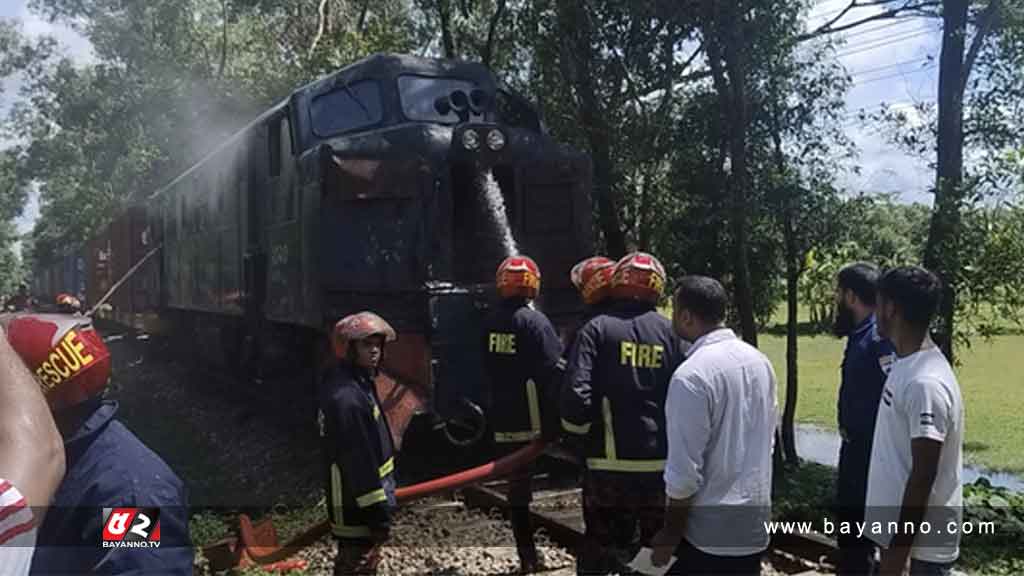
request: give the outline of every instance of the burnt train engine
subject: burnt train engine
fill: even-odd
[[[540,306],[564,332],[580,310],[567,273],[575,262],[592,253],[589,158],[550,139],[533,107],[511,90],[499,85],[489,70],[475,63],[376,54],[297,90],[148,199],[143,227],[134,208],[131,226],[112,224],[130,232],[88,244],[85,250],[105,249],[102,259],[87,254],[85,262],[114,262],[162,242],[162,252],[129,283],[126,303],[113,302],[116,319],[153,312],[200,357],[237,370],[289,370],[318,363],[311,350],[326,352],[326,331],[340,316],[371,309],[387,319],[400,335],[388,352],[378,388],[398,448],[414,415],[429,415],[432,422],[462,423],[444,428],[453,443],[467,444],[482,436],[488,396],[479,355],[479,324],[493,297],[494,272],[501,259],[516,252],[531,255],[545,272]],[[110,286],[112,275],[96,281],[97,271],[87,271],[89,282]]]

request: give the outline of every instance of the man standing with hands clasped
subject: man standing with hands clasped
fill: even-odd
[[[667,500],[664,529],[652,540],[654,566],[664,566],[676,550],[678,559],[668,573],[691,575],[720,574],[760,575],[760,558],[770,542],[765,523],[770,520],[772,465],[772,444],[777,420],[775,375],[768,358],[723,326],[728,297],[720,282],[702,275],[681,278],[674,300],[673,326],[679,337],[694,342],[685,361],[675,372],[670,382],[665,410],[668,448],[664,477]]]
[[[837,275],[835,335],[848,338],[842,362],[838,406],[838,422],[842,440],[839,458],[837,491],[838,521],[853,526],[863,522],[868,473],[877,412],[887,375],[895,358],[891,342],[879,336],[875,315],[877,295],[878,268],[868,263],[855,263],[843,268]],[[842,532],[837,536],[840,553],[837,576],[866,576],[872,572],[876,546],[869,539],[860,537],[855,531],[849,534]]]
[[[959,553],[959,535],[962,518],[962,442],[964,426],[963,402],[957,380],[948,361],[928,336],[929,326],[939,304],[941,284],[935,275],[921,267],[900,267],[887,272],[878,283],[878,332],[893,343],[898,357],[886,381],[878,411],[868,478],[866,520],[868,527],[882,526],[879,532],[870,527],[867,536],[884,548],[879,574],[883,576],[901,576],[906,573],[908,558],[910,576],[944,576],[950,574]],[[898,522],[899,533],[888,532],[889,522]]]

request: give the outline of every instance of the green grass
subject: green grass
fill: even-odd
[[[961,363],[956,372],[965,403],[965,454],[968,462],[992,470],[1024,474],[1024,354],[1024,334],[1010,332],[987,340],[977,336],[970,349],[959,348]],[[798,341],[799,393],[796,416],[798,422],[815,424],[828,429],[836,429],[836,407],[839,379],[839,371],[845,340],[824,334],[800,336]],[[781,411],[785,401],[786,373],[784,330],[778,328],[759,334],[759,346],[771,359],[779,380],[779,403]],[[785,313],[783,309],[776,315],[776,323],[785,323]],[[806,314],[801,314],[800,321],[807,321]]]
[[[955,369],[965,404],[965,453],[969,462],[991,470],[1024,473],[1024,377],[1024,335],[1000,335],[987,340],[978,337],[970,349],[959,350],[962,364]],[[828,335],[800,336],[798,345],[799,395],[797,407],[797,422],[816,424],[829,429],[836,429],[836,407],[839,378],[839,367],[843,353],[844,341]],[[785,396],[785,337],[763,333],[759,338],[760,347],[771,359],[779,379],[779,401],[781,410]]]

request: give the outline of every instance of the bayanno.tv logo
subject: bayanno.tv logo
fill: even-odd
[[[158,548],[160,544],[159,508],[103,508],[103,525],[102,548]]]

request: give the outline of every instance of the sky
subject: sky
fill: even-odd
[[[931,203],[932,197],[928,191],[935,176],[924,161],[907,155],[888,142],[877,127],[860,125],[855,116],[858,110],[877,111],[883,102],[911,113],[914,103],[935,101],[938,78],[937,65],[941,40],[941,29],[938,21],[912,19],[901,21],[879,21],[866,24],[846,34],[846,45],[838,50],[838,59],[852,76],[854,84],[846,99],[849,120],[846,126],[847,132],[861,150],[858,162],[862,168],[860,175],[842,174],[841,181],[848,190],[893,193],[902,201]],[[89,41],[66,26],[50,23],[29,10],[27,0],[4,0],[0,5],[0,18],[16,18],[21,21],[23,31],[30,35],[52,35],[60,41],[65,52],[79,63],[89,63],[93,58]],[[850,0],[822,0],[810,11],[807,24],[812,28],[836,17]],[[39,214],[38,197],[33,192],[23,214],[16,222],[20,233],[28,232]],[[19,80],[15,78],[5,81],[0,99],[0,116],[5,114],[17,92]],[[871,15],[878,9],[869,7],[850,11],[836,26]]]

